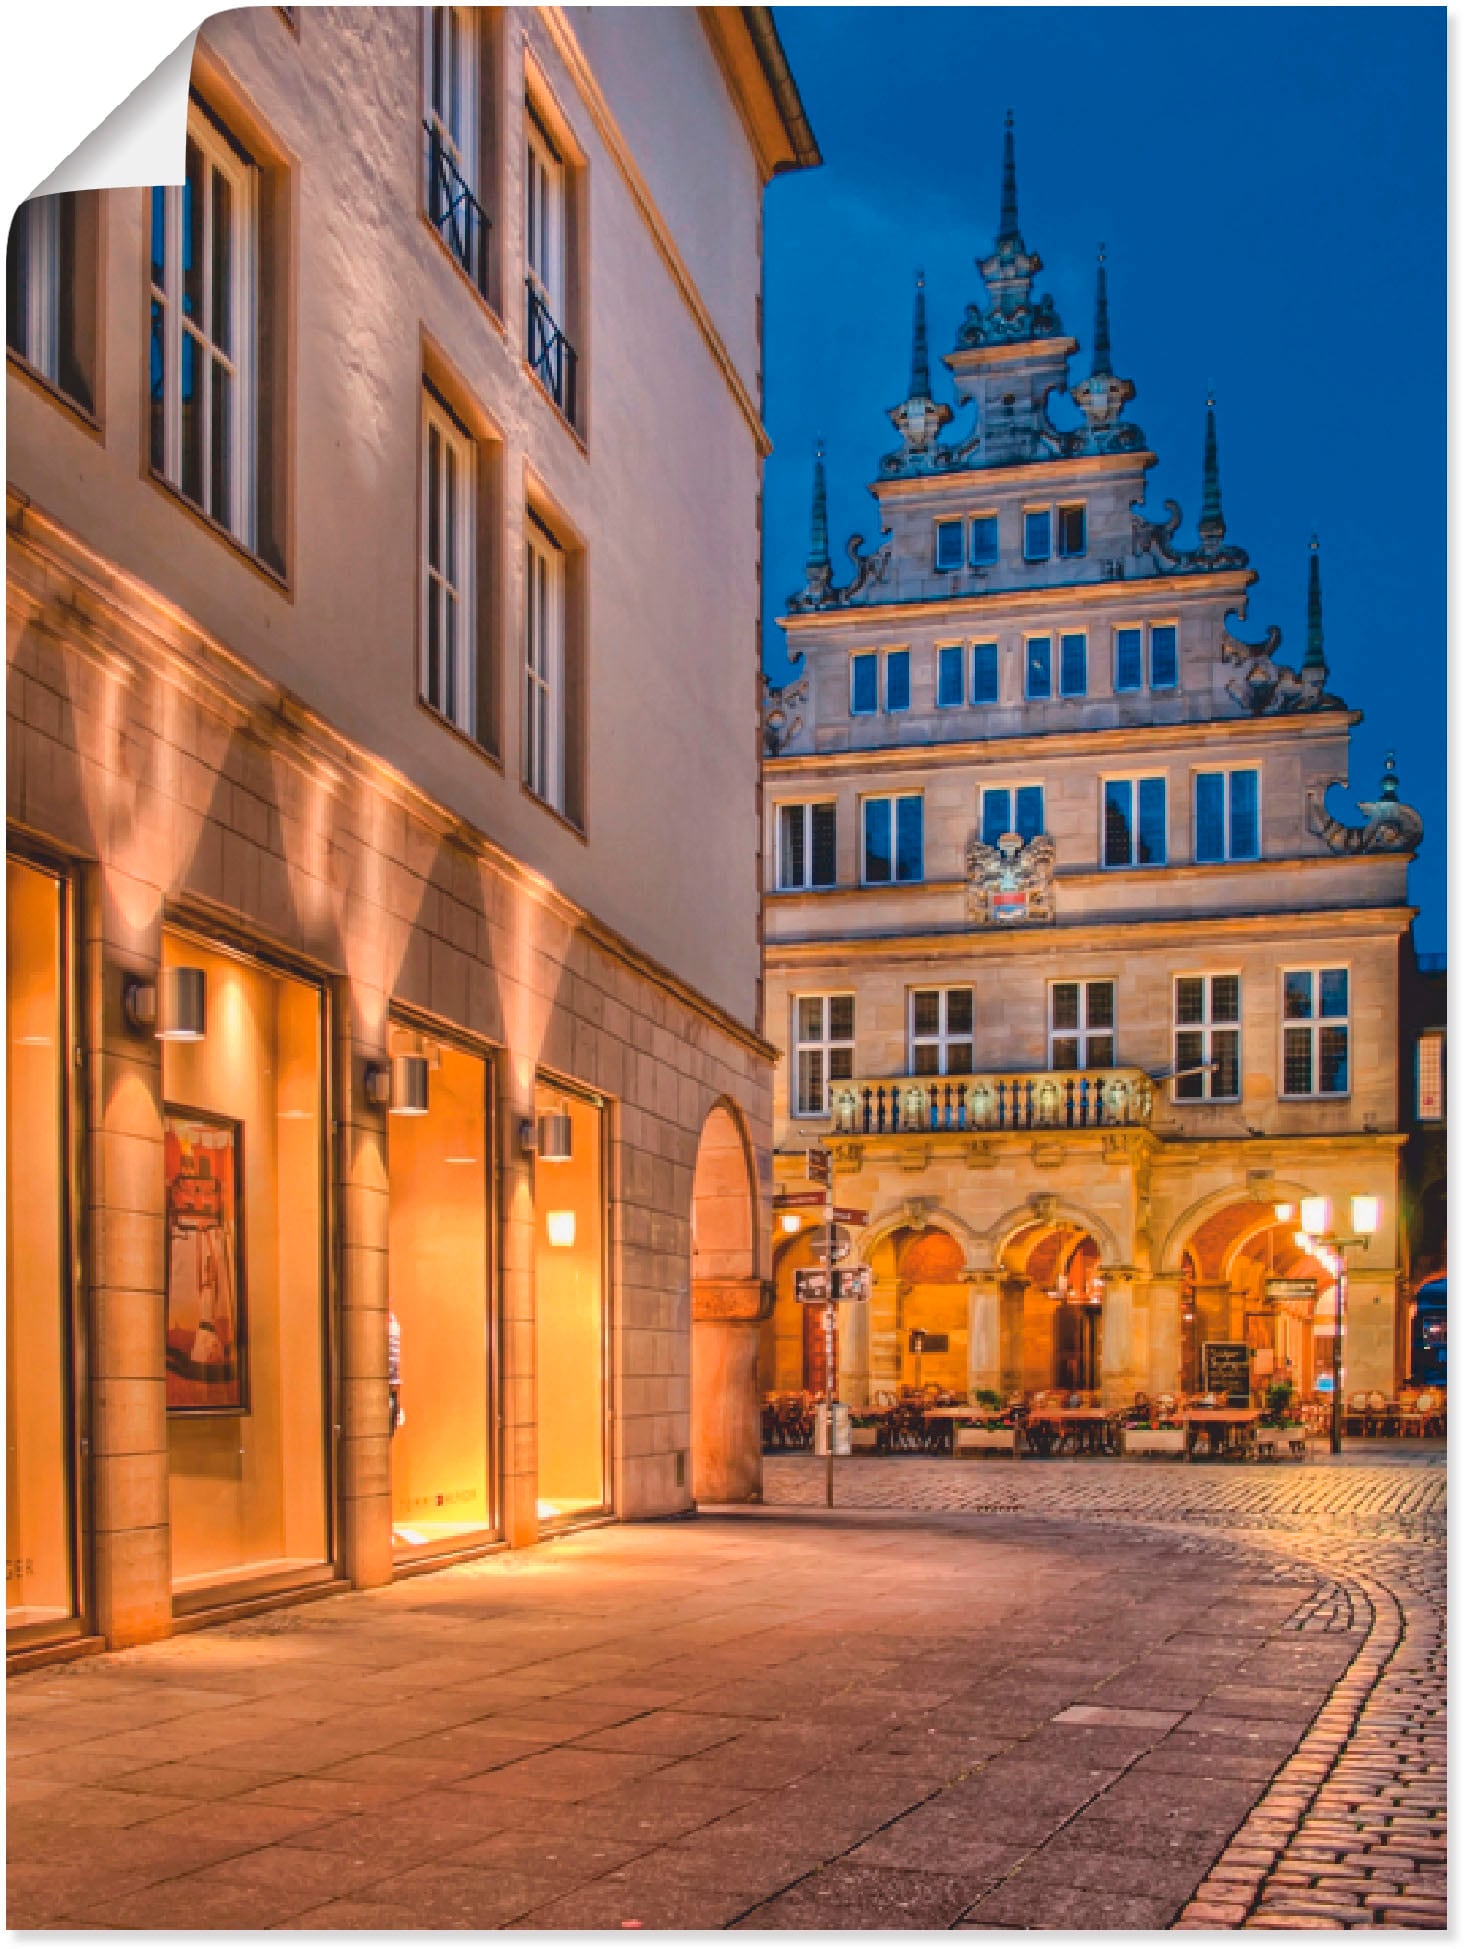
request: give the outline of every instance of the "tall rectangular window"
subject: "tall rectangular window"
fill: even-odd
[[[479,67],[478,9],[453,6],[435,6],[424,9],[425,205],[429,220],[483,297],[488,295],[489,221],[483,208],[478,129]]]
[[[1046,700],[1052,697],[1052,638],[1045,635],[1026,638],[1026,695],[1029,700]]]
[[[1349,1088],[1349,971],[1344,967],[1287,970],[1283,975],[1283,1096],[1318,1096],[1345,1095]]]
[[[1115,987],[1112,980],[1053,981],[1049,987],[1049,1068],[1056,1070],[1071,1069],[1112,1068],[1115,1060]]]
[[[1124,627],[1114,630],[1113,642],[1114,648],[1113,685],[1115,692],[1137,692],[1143,688],[1143,630],[1137,627]]]
[[[1081,557],[1087,553],[1086,507],[1084,503],[1059,507],[1057,512],[1058,532],[1058,555],[1064,558]]]
[[[1060,638],[1060,660],[1059,671],[1061,695],[1065,697],[1086,697],[1088,686],[1087,636],[1085,632],[1063,633]]]
[[[996,704],[999,700],[999,655],[997,642],[978,642],[972,646],[971,704]]]
[[[906,649],[887,651],[884,660],[885,707],[887,712],[900,712],[910,709],[910,654]]]
[[[1178,682],[1177,626],[1173,624],[1156,624],[1150,626],[1149,635],[1150,659],[1150,685],[1153,690],[1176,689]]]
[[[893,882],[918,882],[923,879],[923,799],[918,793],[865,799],[863,803],[863,860],[862,877],[865,884],[883,884]]]
[[[530,509],[525,525],[524,781],[530,791],[557,811],[565,811],[566,686],[565,681],[565,567],[563,550]]]
[[[421,694],[425,702],[468,736],[476,732],[474,555],[476,539],[475,485],[476,459],[474,442],[432,389],[423,389],[422,468],[423,533],[420,636],[422,645]]]
[[[850,710],[853,715],[877,714],[879,707],[879,659],[875,652],[853,654],[850,660]]]
[[[998,517],[995,513],[973,515],[969,522],[969,560],[973,566],[986,566],[996,563],[999,559]]]
[[[830,1113],[829,1084],[853,1078],[855,1019],[855,997],[851,994],[798,996],[794,1001],[794,1115],[798,1117],[824,1117]]]
[[[1445,1033],[1441,1030],[1432,1030],[1419,1035],[1416,1050],[1416,1117],[1419,1122],[1438,1122],[1443,1120],[1445,1112]]]
[[[992,846],[998,845],[1006,833],[1015,832],[1025,843],[1045,830],[1044,793],[1042,785],[1022,785],[1015,787],[987,787],[982,789],[981,806],[982,843]]]
[[[833,887],[837,881],[835,802],[786,805],[779,808],[778,886],[781,891]]]
[[[568,336],[567,170],[563,159],[531,102],[525,109],[525,261],[527,304],[526,346],[528,363],[570,424],[578,424],[577,353]]]
[[[1237,974],[1177,976],[1174,985],[1174,1095],[1177,1100],[1237,1100],[1240,1095],[1240,979]]]
[[[974,1065],[973,1025],[974,1021],[974,992],[969,986],[946,989],[924,989],[911,991],[909,1001],[909,1050],[910,1074],[918,1076],[970,1075]]]
[[[1052,514],[1050,508],[1024,510],[1023,519],[1023,560],[1030,563],[1048,560],[1052,552]]]
[[[959,519],[943,519],[935,522],[935,568],[941,572],[957,571],[963,567],[963,522]]]
[[[29,199],[16,210],[6,247],[6,338],[8,350],[89,415],[96,411],[96,335],[98,260],[97,193],[56,194]]]
[[[255,437],[257,362],[258,172],[253,163],[196,103],[189,111],[183,186],[154,188],[151,197],[150,296],[150,461],[152,470],[251,550],[256,538]]]
[[[936,703],[941,708],[962,706],[965,701],[964,678],[965,650],[962,644],[939,645],[936,652],[937,668]]]
[[[1105,779],[1103,804],[1104,828],[1103,864],[1106,868],[1167,863],[1167,791],[1164,777],[1150,777],[1135,779]]]
[[[1257,860],[1260,856],[1259,801],[1259,771],[1251,767],[1229,771],[1203,771],[1195,774],[1194,829],[1194,857],[1199,863]]]

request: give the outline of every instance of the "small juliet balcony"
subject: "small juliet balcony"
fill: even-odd
[[[578,353],[555,320],[533,277],[526,277],[527,323],[527,361],[570,426],[578,426]]]
[[[426,140],[426,190],[428,218],[482,298],[489,300],[489,249],[492,224],[448,150],[436,123],[424,120]]]
[[[1155,1084],[1142,1068],[1119,1068],[1028,1072],[996,1072],[983,1075],[835,1081],[830,1086],[833,1137],[847,1138],[963,1132],[980,1133],[1113,1129],[1148,1125],[1153,1107]]]

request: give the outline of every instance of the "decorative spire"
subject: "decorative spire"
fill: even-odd
[[[821,440],[816,444],[813,478],[810,548],[806,564],[809,586],[821,580],[826,584],[831,576],[829,544],[827,493],[823,444]]]
[[[1005,117],[1000,224],[997,239],[998,249],[1005,242],[1021,243],[1018,215],[1013,113],[1009,108]]]
[[[1317,670],[1325,677],[1327,669],[1323,644],[1323,627],[1318,538],[1314,533],[1310,542],[1307,612],[1306,650],[1301,668],[1303,672]]]
[[[1204,449],[1202,507],[1198,526],[1203,552],[1215,553],[1224,542],[1226,527],[1221,504],[1214,396],[1212,392],[1207,399],[1206,431]]]
[[[916,275],[909,398],[913,400],[931,398],[931,391],[926,312],[924,271],[918,271]]]
[[[1106,274],[1106,248],[1100,243],[1098,254],[1092,376],[1096,378],[1112,376],[1111,352]]]
[[[1395,804],[1399,802],[1399,783],[1395,762],[1395,755],[1391,750],[1386,754],[1384,771],[1380,787],[1380,801],[1385,804]]]

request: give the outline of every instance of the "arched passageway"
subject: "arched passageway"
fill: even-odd
[[[716,1103],[707,1117],[699,1144],[692,1194],[691,1227],[691,1297],[692,1495],[701,1502],[759,1501],[761,1493],[761,1450],[758,1375],[759,1327],[765,1311],[765,1291],[757,1272],[755,1179],[751,1156],[739,1119],[729,1104]]]
[[[1204,1345],[1211,1341],[1245,1342],[1252,1350],[1252,1376],[1258,1385],[1287,1382],[1304,1395],[1330,1386],[1337,1325],[1337,1292],[1331,1270],[1296,1243],[1297,1221],[1277,1220],[1274,1206],[1245,1198],[1210,1215],[1191,1233],[1181,1259],[1180,1387],[1187,1392],[1204,1387]],[[1283,1291],[1299,1282],[1313,1285],[1313,1294]]]

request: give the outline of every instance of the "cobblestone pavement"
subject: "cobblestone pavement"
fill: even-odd
[[[879,1508],[804,1509],[822,1479],[808,1458],[775,1458],[767,1486],[786,1506],[582,1532],[559,1543],[11,1679],[7,1692],[11,1927],[976,1927],[1439,1926],[1443,1919],[1443,1470],[1382,1464],[1333,1469],[851,1461],[839,1493]]]

